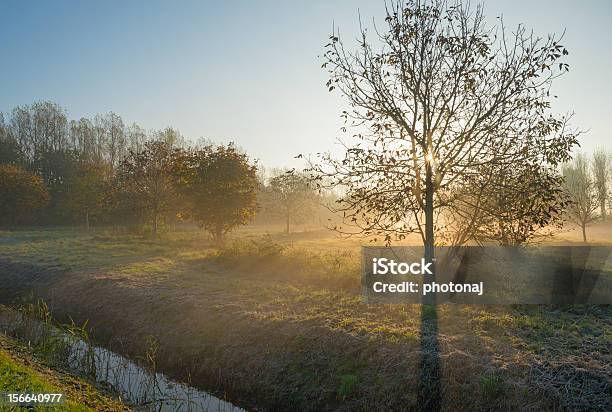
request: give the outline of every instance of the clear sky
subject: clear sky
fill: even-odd
[[[126,123],[136,122],[147,129],[158,129],[171,125],[190,138],[204,137],[221,142],[234,141],[269,167],[300,166],[295,154],[332,150],[341,125],[340,112],[345,106],[339,96],[328,93],[324,85],[327,79],[319,58],[334,22],[346,38],[357,33],[358,9],[364,19],[383,15],[383,1],[164,1],[56,1],[0,0],[0,111],[6,112],[16,105],[28,104],[36,100],[52,100],[66,108],[71,119],[113,111],[121,115]],[[558,81],[553,91],[560,96],[553,107],[557,112],[575,111],[574,125],[591,131],[581,139],[585,151],[601,146],[611,147],[612,135],[608,122],[612,117],[610,101],[612,86],[608,75],[612,68],[612,1],[513,1],[485,0],[486,14],[492,23],[501,13],[510,27],[522,22],[539,34],[566,32],[564,44],[569,48],[570,73]]]

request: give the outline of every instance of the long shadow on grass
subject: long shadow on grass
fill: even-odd
[[[421,352],[421,363],[420,367],[421,373],[420,377],[418,405],[421,411],[438,411],[441,405],[440,360],[440,356],[438,342],[438,327],[437,310],[435,304],[423,304],[421,314],[421,328],[420,332]]]

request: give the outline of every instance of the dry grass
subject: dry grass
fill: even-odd
[[[143,353],[148,335],[160,341],[159,365],[162,370],[251,408],[316,410],[417,409],[421,352],[421,307],[414,305],[376,306],[362,304],[359,294],[359,243],[316,233],[264,236],[249,229],[229,243],[224,250],[217,251],[200,232],[190,231],[168,234],[162,241],[152,242],[128,236],[74,234],[56,231],[9,234],[0,246],[5,264],[0,270],[0,281],[9,284],[8,264],[13,272],[29,264],[24,276],[43,271],[52,273],[34,293],[47,299],[56,316],[72,316],[78,323],[88,319],[98,340],[133,358]],[[442,409],[523,409],[609,409],[611,368],[609,351],[612,317],[610,307],[487,307],[447,305],[437,309]]]

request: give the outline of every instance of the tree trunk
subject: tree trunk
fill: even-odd
[[[286,233],[289,234],[290,232],[290,218],[288,213],[286,216]]]
[[[432,411],[440,410],[440,358],[437,335],[438,328],[436,304],[437,299],[434,293],[430,293],[423,297],[421,311],[421,332],[420,336],[421,346],[421,374],[419,382],[419,389],[418,398],[421,405],[421,410]],[[432,176],[432,167],[431,162],[426,162],[425,195],[425,222],[424,257],[426,262],[431,262],[432,275],[424,275],[423,283],[428,282],[434,282],[436,277],[436,266],[434,260],[434,210],[433,206],[434,194],[434,186]]]
[[[500,218],[498,222],[498,224],[500,229],[501,239],[501,243],[503,246],[507,246],[509,244],[509,240],[503,223]]]
[[[582,224],[582,228],[583,242],[586,243],[587,243],[586,230],[586,224]]]
[[[602,220],[606,220],[606,211],[605,200],[600,203],[601,214],[601,218]]]
[[[429,276],[431,282],[435,281],[435,263],[433,263],[434,259],[434,215],[433,210],[434,192],[432,170],[431,162],[426,162],[425,191],[425,228],[424,251],[424,257],[426,262],[432,262],[433,275]],[[428,294],[423,303],[431,304],[435,304],[435,294]]]
[[[88,233],[90,229],[89,215],[89,212],[87,211],[86,212],[85,217],[86,229]]]

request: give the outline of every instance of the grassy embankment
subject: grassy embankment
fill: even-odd
[[[64,230],[5,232],[0,238],[0,257],[14,269],[27,265],[23,273],[36,295],[46,299],[57,316],[70,316],[79,322],[89,319],[97,339],[134,358],[142,354],[149,335],[159,341],[158,364],[162,370],[249,407],[319,409],[417,408],[420,353],[421,309],[418,305],[363,306],[359,294],[359,243],[343,241],[322,233],[301,233],[264,238],[254,230],[245,231],[223,250],[216,250],[199,231],[169,233],[157,243],[130,236],[79,233]],[[612,336],[612,310],[608,307],[487,307],[450,305],[438,307],[438,342],[441,371],[440,381],[443,409],[495,409],[510,404],[520,408],[552,409],[557,407],[605,409],[611,406],[610,383],[612,372],[609,348]],[[5,267],[0,269],[2,287],[14,287]]]
[[[45,408],[49,410],[76,411],[118,411],[129,410],[126,406],[108,396],[86,381],[63,372],[49,368],[32,354],[27,348],[0,334],[0,392],[9,393],[22,393],[26,394],[39,393],[62,393],[65,401],[59,406]],[[25,408],[13,407],[0,403],[0,410],[25,410]]]

